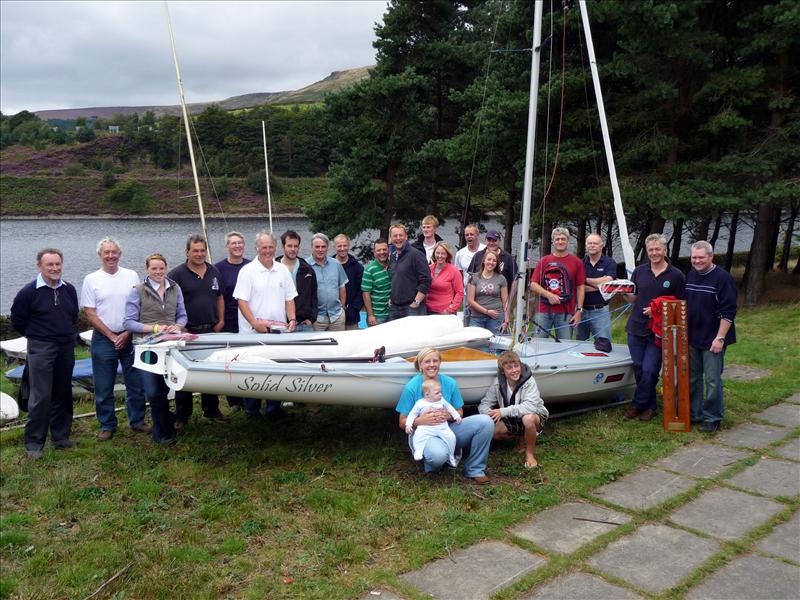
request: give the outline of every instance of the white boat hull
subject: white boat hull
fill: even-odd
[[[139,367],[165,376],[166,383],[171,389],[217,394],[306,403],[392,408],[396,405],[403,387],[416,372],[410,361],[402,358],[392,358],[383,363],[348,362],[277,362],[251,364],[239,362],[224,363],[206,360],[208,351],[181,348],[159,349],[157,345],[137,346],[136,363]],[[598,353],[590,343],[566,342],[559,343],[542,340],[519,348],[522,358],[532,369],[543,398],[548,405],[572,402],[608,402],[629,398],[633,391],[634,381],[630,357],[625,347],[619,347],[609,353]],[[455,377],[466,404],[477,404],[496,375],[497,363],[495,359],[442,362],[442,373]]]

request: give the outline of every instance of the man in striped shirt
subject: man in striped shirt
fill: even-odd
[[[374,258],[364,269],[361,284],[364,306],[367,312],[367,322],[370,327],[387,321],[389,309],[388,304],[391,291],[391,274],[389,270],[389,249],[387,239],[379,238],[374,245]]]
[[[690,382],[691,420],[700,424],[700,431],[710,433],[719,430],[724,411],[722,374],[725,349],[736,341],[734,322],[737,309],[737,290],[734,280],[728,272],[713,264],[713,248],[708,241],[698,241],[691,246],[691,258],[692,268],[687,277],[685,291],[688,308],[688,330],[690,361]]]

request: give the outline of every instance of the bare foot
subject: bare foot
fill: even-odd
[[[535,468],[538,466],[538,462],[534,456],[532,455],[526,455],[525,466],[526,468],[530,469]]]

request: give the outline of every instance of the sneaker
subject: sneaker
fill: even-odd
[[[719,421],[713,422],[707,421],[703,421],[699,427],[699,431],[705,433],[714,433],[719,431],[721,426]]]
[[[100,441],[108,441],[112,439],[114,434],[114,430],[102,430],[97,434],[97,439]]]
[[[26,453],[27,458],[31,460],[39,460],[43,458],[43,451],[41,450],[27,450]]]
[[[639,416],[639,420],[644,422],[652,420],[657,414],[657,411],[652,409],[645,409]]]
[[[129,427],[131,430],[135,432],[148,434],[152,432],[152,427],[144,423],[138,425]]]
[[[481,476],[477,476],[469,478],[470,479],[476,484],[480,485],[484,485],[488,484],[492,481],[491,480],[488,476],[484,475],[479,475]]]
[[[625,410],[624,415],[625,419],[632,420],[638,418],[641,412],[638,408],[632,405]]]
[[[63,440],[56,442],[52,443],[53,448],[56,450],[67,450],[72,449],[76,447],[76,443],[69,439],[65,439],[67,440]]]

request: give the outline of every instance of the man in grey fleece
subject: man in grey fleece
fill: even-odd
[[[536,439],[550,413],[544,404],[529,366],[521,362],[518,354],[513,351],[504,351],[498,358],[498,376],[486,392],[479,405],[479,412],[492,418],[495,424],[493,439],[498,440],[521,438],[517,450],[525,453],[525,467],[532,468],[538,466],[535,451]]]

